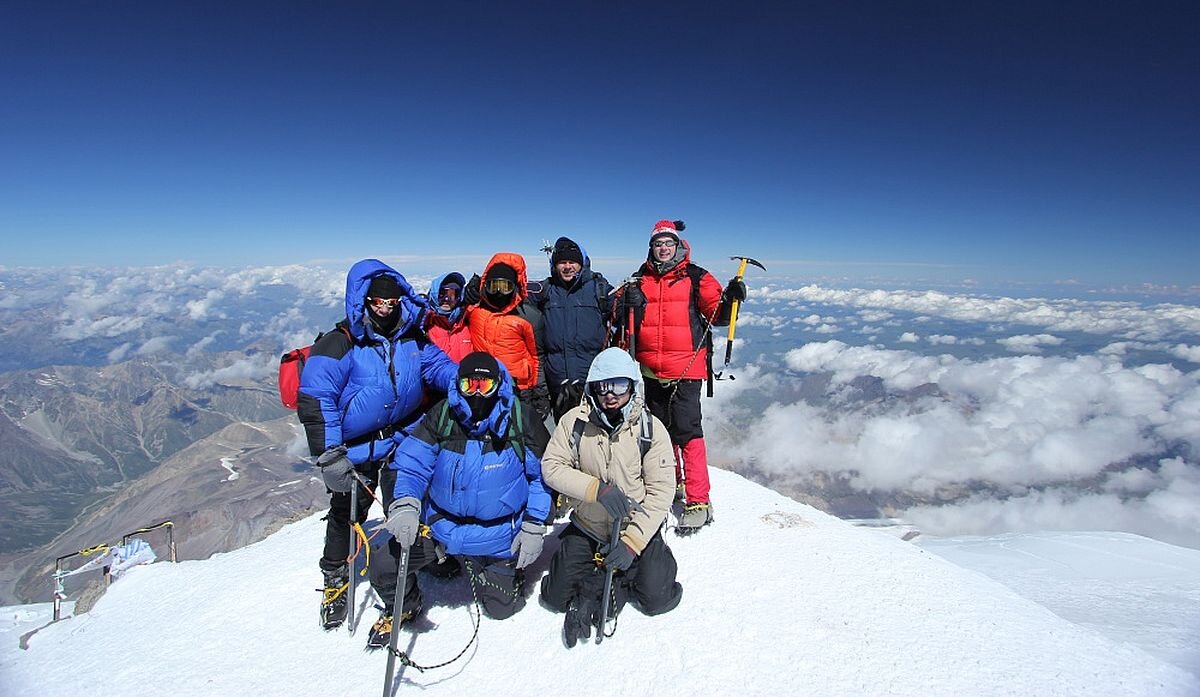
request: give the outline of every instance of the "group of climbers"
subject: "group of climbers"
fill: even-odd
[[[738,278],[724,289],[708,272],[692,264],[680,221],[659,221],[652,230],[646,262],[617,289],[596,271],[581,244],[561,236],[549,251],[551,273],[542,283],[529,283],[524,259],[518,253],[496,253],[476,277],[450,272],[435,278],[427,294],[418,294],[398,271],[373,258],[355,263],[347,276],[344,320],[315,343],[299,381],[298,414],[331,498],[321,565],[325,583],[320,619],[327,630],[343,624],[347,613],[345,588],[351,581],[346,556],[353,525],[363,523],[378,488],[391,537],[372,545],[371,582],[384,607],[367,640],[370,648],[387,646],[397,608],[406,621],[424,609],[416,572],[434,563],[454,574],[462,568],[484,613],[501,620],[524,607],[524,570],[541,556],[543,537],[556,516],[555,497],[572,510],[539,591],[545,607],[565,613],[564,638],[570,646],[616,614],[627,600],[649,616],[672,610],[682,598],[675,559],[661,534],[675,498],[684,495],[676,532],[690,534],[713,521],[699,394],[710,365],[711,328],[728,321],[730,303],[746,297]],[[398,589],[399,563],[406,563],[403,587]],[[612,591],[602,599],[606,574]],[[356,485],[369,494],[352,498]]]

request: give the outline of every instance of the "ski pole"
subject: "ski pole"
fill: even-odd
[[[394,680],[395,660],[397,655],[398,637],[403,617],[403,606],[409,557],[409,550],[401,545],[396,585],[393,601],[393,624],[388,647],[388,654],[383,692],[383,697],[392,697],[392,685]]]
[[[350,634],[353,635],[354,631],[355,605],[355,577],[357,557],[356,538],[354,527],[357,517],[358,495],[358,481],[352,484],[351,494],[350,513],[350,533],[347,557],[349,574],[348,578],[347,595],[348,610],[347,617],[347,626]]]
[[[614,573],[614,569],[606,564],[606,573],[596,637],[595,642],[598,646],[603,640],[607,616],[609,610]],[[615,517],[609,548],[611,552],[620,541],[621,519]]]

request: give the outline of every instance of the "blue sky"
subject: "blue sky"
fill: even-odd
[[[514,250],[534,257],[541,240],[568,233],[599,257],[640,257],[654,219],[684,218],[697,259],[715,267],[733,253],[804,275],[1198,286],[1200,251],[1200,7],[1193,3],[986,3],[392,2],[363,3],[145,2],[32,3],[8,9],[0,33],[0,76],[7,94],[0,109],[0,265],[250,263]]]

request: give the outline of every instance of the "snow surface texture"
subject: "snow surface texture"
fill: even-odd
[[[1113,532],[1007,534],[987,537],[960,537],[944,540],[917,537],[918,544],[963,567],[984,573],[1072,622],[1094,629],[1115,640],[1133,642],[1155,655],[1200,676],[1200,550],[1179,547],[1135,535]]]
[[[843,695],[1197,695],[1200,679],[1140,649],[1069,622],[981,574],[962,569],[928,551],[881,532],[857,528],[723,471],[713,470],[716,524],[691,538],[666,537],[678,559],[684,596],[679,609],[652,619],[627,606],[611,639],[566,650],[561,641],[561,616],[543,609],[534,596],[526,609],[508,621],[483,620],[477,644],[452,666],[424,673],[404,668],[395,681],[400,694],[626,695],[630,694]],[[319,695],[380,694],[386,654],[363,652],[366,630],[375,617],[367,585],[362,586],[358,632],[322,632],[317,625],[319,575],[316,565],[324,524],[315,516],[289,526],[258,544],[210,559],[142,567],[114,584],[90,613],[44,628],[31,638],[29,651],[2,651],[0,693],[7,695],[74,695],[93,690],[98,677],[124,695]],[[470,639],[469,591],[464,580],[438,581],[423,576],[428,617],[402,629],[400,645],[417,663],[434,664],[453,657]],[[531,589],[545,569],[554,540],[548,540],[546,554],[531,569]]]

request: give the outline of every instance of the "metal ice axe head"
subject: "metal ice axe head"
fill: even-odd
[[[737,277],[739,280],[743,277],[747,264],[753,265],[765,271],[766,271],[765,267],[763,264],[752,258],[744,256],[739,256],[735,255],[730,257],[731,260],[740,261]]]

